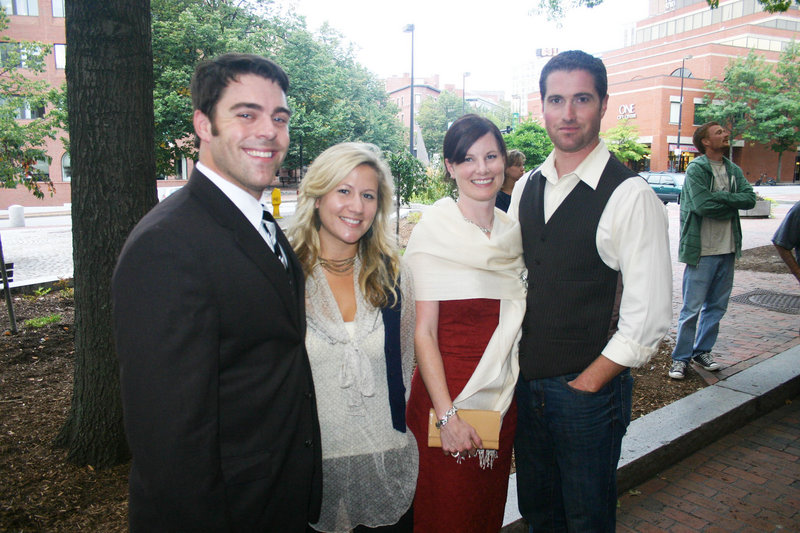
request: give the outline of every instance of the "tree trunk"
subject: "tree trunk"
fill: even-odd
[[[779,151],[781,152],[778,152],[778,165],[777,169],[776,182],[779,183],[781,182],[782,159],[783,151]]]
[[[123,462],[129,458],[123,427],[118,364],[114,348],[110,283],[116,260],[126,237],[137,221],[156,203],[153,107],[153,73],[150,0],[66,0],[66,13],[68,109],[72,164],[72,206],[75,300],[75,370],[72,403],[68,417],[55,443],[68,449],[67,461],[80,465],[109,466]]]

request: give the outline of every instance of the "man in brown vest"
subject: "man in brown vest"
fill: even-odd
[[[520,220],[529,285],[520,351],[520,377],[517,388],[518,422],[515,444],[519,509],[534,531],[615,531],[616,471],[623,436],[630,420],[632,384],[629,368],[643,364],[654,354],[672,319],[672,276],[665,209],[647,183],[613,157],[599,137],[600,123],[608,105],[606,69],[600,60],[580,51],[567,51],[551,59],[541,73],[540,85],[545,125],[555,148],[540,168],[519,180],[514,188],[509,214]]]

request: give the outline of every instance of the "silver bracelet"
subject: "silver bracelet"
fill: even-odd
[[[450,409],[444,414],[444,416],[435,423],[435,428],[439,429],[443,428],[448,422],[450,417],[451,417],[457,413],[458,409],[455,405],[452,405]]]

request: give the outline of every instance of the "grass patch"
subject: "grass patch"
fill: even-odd
[[[22,325],[27,328],[40,328],[50,324],[56,323],[62,321],[62,315],[58,313],[34,318],[27,320]]]

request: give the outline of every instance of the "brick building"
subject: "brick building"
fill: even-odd
[[[53,45],[52,53],[46,57],[46,70],[38,77],[45,80],[53,87],[60,87],[66,80],[65,72],[66,54],[65,15],[65,0],[0,0],[0,9],[4,10],[9,19],[9,28],[3,33],[15,40],[40,42]],[[5,210],[11,205],[38,206],[58,206],[71,203],[71,171],[70,156],[59,138],[66,135],[62,131],[54,140],[46,140],[46,150],[51,159],[49,163],[42,161],[39,168],[46,169],[56,191],[52,196],[46,191],[43,200],[36,199],[23,185],[13,189],[0,188],[0,209]],[[162,198],[186,182],[188,164],[184,164],[181,169],[182,180],[158,180],[158,198]],[[29,121],[42,115],[43,110],[25,108],[19,110],[18,115],[22,121]]]
[[[756,0],[721,0],[718,9],[710,9],[705,0],[650,0],[649,16],[636,24],[634,45],[601,54],[609,76],[609,98],[608,109],[600,127],[603,132],[627,117],[638,129],[640,140],[651,148],[651,157],[642,167],[654,170],[684,170],[687,163],[698,154],[692,143],[692,135],[699,123],[706,82],[713,78],[720,79],[731,58],[746,57],[752,49],[770,62],[777,63],[782,50],[791,42],[800,38],[800,11],[794,4],[787,12],[772,14],[765,12]],[[735,140],[733,158],[752,183],[763,173],[777,177],[778,155],[766,146]],[[797,152],[783,154],[781,174],[783,182],[800,180],[800,159]],[[528,96],[528,107],[533,117],[541,121],[541,101],[538,91]],[[683,84],[683,104],[681,109],[681,88]]]
[[[15,40],[44,42],[53,46],[51,54],[46,57],[46,70],[37,77],[45,80],[53,87],[60,87],[65,81],[66,44],[65,33],[64,0],[0,0],[0,4],[10,20],[9,27],[4,33]],[[56,188],[56,197],[52,197],[46,192],[46,198],[40,205],[58,205],[70,202],[70,188],[71,172],[70,157],[57,135],[55,140],[47,139],[46,150],[52,159],[50,163],[43,161],[38,164],[39,168],[46,171]],[[17,203],[30,205],[33,197],[26,188],[20,186],[15,189],[0,189],[0,209],[5,209],[10,205]],[[19,110],[18,115],[21,121],[28,121],[40,117],[44,110],[25,108]]]

